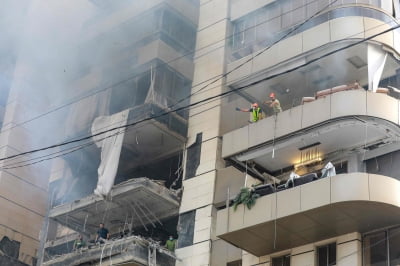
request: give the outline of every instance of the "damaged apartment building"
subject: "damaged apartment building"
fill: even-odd
[[[170,236],[177,237],[177,226],[182,187],[182,163],[187,135],[188,113],[186,109],[164,115],[168,111],[188,104],[193,72],[193,57],[189,52],[194,50],[198,12],[198,5],[191,1],[123,1],[110,3],[92,0],[98,12],[84,23],[78,53],[94,55],[90,62],[77,71],[71,82],[77,97],[101,87],[111,88],[87,98],[71,108],[66,119],[65,139],[70,140],[91,134],[96,144],[90,145],[59,158],[53,163],[49,186],[49,210],[44,230],[43,249],[40,260],[43,265],[95,265],[99,264],[132,265],[175,265],[175,254],[163,246]],[[101,222],[111,235],[109,241],[102,245],[89,243],[95,236]],[[87,244],[84,248],[74,251],[73,244],[79,234]]]
[[[34,265],[36,250],[38,264],[45,265],[273,266],[332,265],[349,266],[396,265],[400,264],[400,168],[396,166],[400,155],[400,2],[396,0],[176,0],[111,1],[87,0],[96,11],[82,26],[82,32],[76,52],[78,57],[91,56],[89,61],[69,73],[70,98],[81,100],[68,108],[61,139],[72,142],[64,155],[51,160],[48,187],[39,185],[38,208],[33,210],[32,233],[24,232],[22,224],[10,234],[5,228],[2,242],[31,256],[24,263]],[[110,239],[100,244],[92,244],[101,222],[109,230]],[[257,122],[251,121],[253,113],[235,111],[249,108],[257,102],[263,114]],[[279,101],[283,111],[275,113],[269,101],[272,92]],[[177,239],[174,253],[163,246],[169,235]],[[88,245],[74,250],[74,242],[80,234]],[[33,208],[27,198],[20,207]],[[1,221],[13,229],[15,221]],[[8,252],[22,261],[19,252]],[[37,231],[41,231],[40,246]],[[48,209],[44,206],[48,195]],[[73,144],[80,139],[79,146]]]

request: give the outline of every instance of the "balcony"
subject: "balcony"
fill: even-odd
[[[322,158],[338,155],[343,156],[352,153],[364,153],[364,160],[373,156],[378,156],[389,148],[398,149],[397,141],[400,136],[399,121],[399,101],[385,94],[373,93],[360,89],[356,90],[337,92],[282,112],[277,115],[276,119],[272,116],[223,135],[222,157],[241,165],[250,160],[266,172],[271,173],[294,165],[300,162],[301,150],[305,147],[317,144]]]
[[[267,16],[270,12],[267,7],[263,9],[259,9],[233,22],[233,29],[232,52],[231,59],[233,63],[228,69],[235,68],[236,63],[234,62],[248,56],[252,53],[257,53],[261,50],[273,44],[282,38],[285,37],[277,46],[283,47],[273,51],[265,58],[276,58],[276,54],[282,60],[288,59],[287,54],[287,47],[297,47],[288,53],[300,52],[308,52],[320,46],[335,42],[340,40],[364,38],[372,35],[391,26],[397,25],[396,19],[392,15],[377,7],[354,4],[348,5],[340,5],[333,8],[314,17],[311,17],[314,11],[308,13],[308,18],[307,22],[301,25],[304,20],[300,17],[301,12],[305,12],[306,6],[302,6],[291,12],[276,17],[272,19]],[[395,31],[385,36],[388,38],[376,38],[376,40],[392,47],[399,52],[399,46],[396,41],[399,37],[399,32]],[[268,62],[263,63],[268,64],[274,65],[274,63]],[[270,5],[271,8],[277,8],[273,5]],[[265,34],[266,30],[271,34]],[[293,16],[292,20],[287,19]],[[279,51],[286,51],[280,54]],[[345,29],[342,26],[347,25]],[[255,17],[259,17],[257,21]],[[379,30],[374,30],[379,27]]]
[[[135,236],[125,238],[111,241],[109,241],[101,246],[96,246],[90,249],[84,248],[75,252],[59,256],[51,259],[43,263],[43,265],[61,266],[68,265],[87,265],[86,263],[93,265],[92,263],[95,262],[99,264],[109,265],[156,265],[171,266],[175,265],[175,257],[172,253],[156,244],[142,238]],[[151,263],[155,261],[155,264]]]
[[[156,104],[150,103],[145,104],[132,108],[129,113],[128,121],[132,122],[155,117],[155,118],[140,124],[134,126],[128,129],[125,134],[123,144],[119,166],[122,171],[124,167],[132,169],[137,166],[146,164],[150,161],[155,161],[173,154],[182,149],[182,146],[186,139],[187,125],[187,121],[181,116],[175,113],[171,113],[163,116],[158,116],[167,111],[163,108]]]
[[[105,216],[110,222],[107,228],[113,233],[118,232],[121,227],[125,227],[127,219],[133,228],[140,227],[146,227],[146,225],[159,223],[162,220],[177,215],[179,207],[179,200],[175,193],[161,185],[146,178],[137,178],[119,184],[114,186],[110,193],[112,200],[104,200],[103,198],[93,195],[68,203],[55,207],[50,210],[49,217],[61,224],[85,235],[96,233],[99,223],[104,222]]]
[[[363,173],[352,173],[323,178],[319,180],[258,198],[254,207],[250,210],[240,204],[235,212],[232,207],[217,211],[217,224],[216,233],[218,237],[257,256],[261,256],[282,250],[318,241],[339,235],[357,231],[361,233],[400,223],[400,181],[386,176]]]

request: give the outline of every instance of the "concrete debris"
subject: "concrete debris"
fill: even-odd
[[[155,266],[171,266],[175,265],[175,260],[177,259],[173,253],[160,246],[160,244],[150,239],[145,239],[139,236],[131,236],[125,238],[108,241],[104,244],[100,245],[96,245],[90,248],[84,248],[71,253],[55,257],[43,263],[43,265],[61,266],[66,265],[79,265],[83,263],[91,265],[110,265],[111,263],[115,264],[128,262],[137,263],[142,265]]]

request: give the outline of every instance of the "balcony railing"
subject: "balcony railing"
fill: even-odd
[[[116,265],[128,263],[143,265],[161,265],[170,266],[175,265],[175,255],[161,246],[157,243],[137,236],[131,236],[123,238],[108,241],[101,245],[94,245],[90,248],[86,247],[77,250],[66,254],[50,257],[43,265],[63,266],[64,265],[78,265],[95,262],[106,265]]]
[[[300,132],[320,126],[330,122],[358,117],[370,117],[379,121],[384,125],[392,125],[396,134],[398,134],[397,126],[400,121],[399,109],[400,101],[387,95],[379,93],[374,93],[360,89],[359,90],[343,91],[325,95],[312,102],[305,103],[285,111],[278,113],[277,117],[272,116],[267,118],[230,132],[223,136],[222,154],[223,158],[229,158],[238,155],[243,155],[244,152],[270,145],[273,140],[278,141],[296,132]]]
[[[263,196],[257,199],[256,203],[250,210],[241,204],[235,211],[233,206],[217,211],[217,226],[216,233],[218,237],[257,256],[261,256],[282,250],[318,241],[339,235],[356,231],[363,233],[379,228],[400,223],[400,181],[386,176],[364,173],[352,173],[328,177]]]
[[[302,26],[295,25],[289,28],[283,29],[272,34],[270,33],[266,39],[265,36],[265,24],[267,21],[258,23],[260,25],[252,26],[248,29],[243,30],[233,36],[232,61],[235,61],[270,45],[284,37],[287,38],[301,33],[328,21],[339,18],[354,16],[371,18],[379,20],[393,26],[399,23],[394,18],[381,10],[372,7],[360,6],[341,6],[310,19]],[[398,34],[397,30],[394,34]],[[297,26],[298,28],[294,30]]]

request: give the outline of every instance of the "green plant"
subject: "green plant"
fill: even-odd
[[[233,205],[235,212],[239,204],[243,204],[247,206],[248,209],[251,209],[255,204],[256,200],[259,196],[259,194],[255,193],[253,189],[252,188],[244,187],[243,187],[233,201]]]

